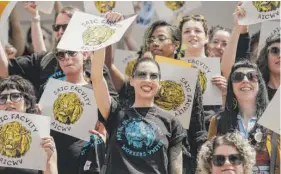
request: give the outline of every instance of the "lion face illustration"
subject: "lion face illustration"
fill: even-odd
[[[114,34],[115,30],[109,27],[105,26],[89,26],[83,33],[82,37],[84,44],[89,46],[93,46],[101,44],[105,42]]]
[[[133,68],[136,63],[136,59],[128,62],[126,67],[125,70],[125,74],[129,77],[133,76],[132,75]]]
[[[174,11],[178,10],[179,9],[183,6],[185,2],[183,1],[165,1],[165,5],[170,9]]]
[[[18,122],[14,121],[6,124],[4,126],[0,127],[0,151],[1,155],[14,158],[18,158],[24,155],[30,148],[31,143],[32,139],[31,136],[31,132],[28,130]]]
[[[116,2],[114,1],[95,1],[95,5],[99,12],[101,13],[105,13],[113,9],[114,7],[115,9]]]
[[[156,96],[155,99],[155,103],[160,107],[168,111],[173,110],[175,110],[183,104],[185,100],[185,96],[184,91],[181,84],[179,84],[173,81],[168,80],[166,81],[161,81],[161,88],[159,92]]]
[[[67,92],[69,93],[64,93],[59,95],[59,96],[55,101],[53,105],[53,111],[55,120],[65,124],[73,124],[80,119],[81,116],[83,112],[83,105],[81,102],[79,97],[76,93],[72,92]]]
[[[280,1],[254,1],[252,2],[255,7],[256,8],[258,12],[268,12],[273,11],[279,8],[280,8]]]

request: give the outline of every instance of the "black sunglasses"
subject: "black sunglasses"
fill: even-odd
[[[58,32],[60,29],[61,27],[65,32],[66,27],[67,29],[68,24],[58,25],[60,24],[53,24],[52,27],[53,31]]]
[[[257,73],[253,71],[249,71],[251,72],[247,72],[246,74],[242,72],[234,72],[231,77],[233,83],[238,83],[244,80],[245,75],[249,81],[253,82],[257,82],[258,80]]]
[[[20,93],[11,93],[9,94],[0,94],[0,105],[2,105],[6,104],[6,103],[9,97],[9,100],[15,103],[17,103],[21,101],[23,97],[24,96]]]
[[[159,73],[150,73],[138,71],[136,72],[135,72],[133,77],[138,79],[145,80],[149,74],[149,79],[152,80],[156,80],[160,78],[160,77]]]
[[[267,51],[273,55],[279,55],[280,57],[280,48],[278,47],[272,47]]]
[[[78,52],[74,51],[58,51],[54,53],[56,54],[55,55],[57,59],[57,60],[61,61],[65,60],[65,54],[66,54],[71,57],[75,57],[76,56]]]
[[[240,154],[232,154],[228,156],[220,155],[213,155],[212,160],[213,165],[215,166],[219,166],[219,167],[224,165],[227,158],[228,158],[229,162],[233,165],[236,166],[241,164],[243,160]]]

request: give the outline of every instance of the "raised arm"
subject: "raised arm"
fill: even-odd
[[[247,32],[248,27],[246,26],[242,26],[238,24],[238,18],[241,17],[245,16],[245,12],[241,7],[242,2],[238,2],[234,13],[233,12],[234,22],[235,24],[233,29],[231,37],[229,41],[222,57],[221,66],[223,76],[227,79],[228,79],[231,71],[231,69],[235,62],[237,49],[238,39],[239,41],[240,34],[245,32],[245,29]]]
[[[44,43],[42,31],[40,22],[40,18],[39,11],[38,11],[35,3],[33,2],[24,2],[24,8],[29,12],[32,17],[31,32],[32,43],[34,50],[34,52],[39,52],[46,51],[45,43]]]
[[[0,77],[3,78],[8,76],[8,63],[9,65],[8,60],[8,59],[6,55],[5,51],[2,45],[1,40],[0,42]]]
[[[91,77],[96,103],[101,114],[106,121],[108,117],[109,116],[111,103],[111,99],[106,81],[104,77],[103,76],[103,67],[105,59],[105,48],[93,52],[95,53],[91,55]]]
[[[113,63],[114,56],[113,53],[113,46],[111,45],[106,48],[106,52],[105,65],[108,67],[111,78],[116,91],[119,92],[123,86],[125,82],[125,77],[117,68]]]
[[[18,13],[15,7],[12,11],[12,12],[9,19],[10,19],[11,38],[10,42],[12,46],[16,48],[17,51],[15,56],[20,56],[24,53],[25,45],[25,40],[23,31],[20,24]]]

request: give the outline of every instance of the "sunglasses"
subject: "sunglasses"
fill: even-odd
[[[198,21],[200,21],[204,23],[206,22],[205,17],[203,15],[193,14],[195,15],[190,15],[182,17],[182,20],[181,18],[180,22],[184,22],[189,20],[192,19]]]
[[[137,71],[137,73],[136,71],[133,77],[137,79],[144,80],[148,77],[146,76],[149,76],[149,79],[152,80],[158,80],[160,77],[159,73],[150,73]]]
[[[270,53],[273,55],[279,56],[278,55],[280,56],[280,48],[278,47],[272,47],[267,51]]]
[[[60,28],[64,29],[62,30],[65,31],[68,25],[69,24],[58,25],[60,24],[53,24],[52,27],[53,31],[57,32],[61,29]]]
[[[74,51],[59,51],[55,53],[55,55],[57,59],[57,60],[62,61],[66,60],[65,59],[65,54],[66,54],[71,57],[75,57],[76,56],[78,52]]]
[[[6,104],[6,103],[9,97],[9,100],[15,103],[17,103],[21,101],[23,97],[24,96],[20,93],[11,93],[9,94],[0,94],[0,105],[2,105]]]
[[[257,73],[253,71],[249,71],[251,72],[247,72],[246,74],[242,72],[234,72],[231,77],[233,83],[238,83],[244,80],[245,75],[249,81],[253,82],[257,82],[258,80]]]
[[[224,165],[226,161],[227,157],[229,161],[232,165],[236,166],[241,164],[242,162],[242,158],[240,154],[232,154],[228,156],[220,155],[213,155],[212,160],[213,165],[216,166],[220,167]]]

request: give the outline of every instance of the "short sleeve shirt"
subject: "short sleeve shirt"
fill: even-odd
[[[112,173],[116,172],[124,174],[134,174],[147,173],[168,174],[168,164],[169,160],[168,153],[169,148],[182,141],[186,135],[184,130],[177,118],[157,107],[145,108],[128,108],[123,110],[119,110],[116,101],[112,100],[111,110],[108,119],[104,124],[110,136],[108,151],[108,160],[106,173]]]

